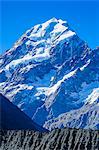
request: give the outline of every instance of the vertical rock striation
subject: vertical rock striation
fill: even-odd
[[[73,129],[65,128],[63,129],[57,129],[52,131],[48,133],[43,133],[32,131],[25,131],[20,130],[18,131],[12,130],[4,131],[6,130],[1,130],[0,133],[1,138],[0,145],[0,150],[98,150],[99,148],[99,131],[88,130],[78,129]]]

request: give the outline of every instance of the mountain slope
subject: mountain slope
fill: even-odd
[[[48,131],[44,129],[35,123],[26,115],[17,107],[13,105],[10,101],[1,94],[0,95],[0,129],[11,130],[13,129],[14,130],[20,129],[25,130],[25,129],[37,131]]]
[[[68,23],[59,19],[53,18],[52,19],[42,24],[37,25],[32,28],[25,33],[14,45],[11,49],[5,52],[0,58],[0,92],[7,96],[9,99],[38,124],[47,128],[51,130],[56,127],[60,128],[66,126],[71,127],[84,128],[99,129],[99,100],[99,65],[98,61],[99,57],[99,47],[95,50],[91,50],[85,42],[79,38],[75,32],[69,27]]]

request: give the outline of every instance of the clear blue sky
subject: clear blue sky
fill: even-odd
[[[69,1],[65,0],[51,1],[45,1],[39,0],[41,1],[36,0],[36,1],[31,0],[23,1],[24,0],[18,1],[6,1],[2,0],[1,3],[1,26],[0,33],[1,37],[0,44],[0,53],[2,53],[6,50],[12,47],[13,44],[26,30],[30,28],[36,24],[44,22],[48,20],[53,17],[60,18],[64,20],[67,20],[70,25],[78,34],[80,38],[84,39],[88,43],[91,48],[96,48],[94,47],[99,46],[99,2],[98,0],[88,1],[73,1],[75,0]]]

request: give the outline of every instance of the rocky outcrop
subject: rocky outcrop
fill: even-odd
[[[78,129],[71,129],[65,128],[63,129],[57,129],[52,131],[48,133],[43,133],[31,131],[26,131],[18,130],[20,131],[10,130],[6,131],[2,130],[0,132],[1,137],[0,146],[0,150],[98,150],[99,131],[86,130]]]

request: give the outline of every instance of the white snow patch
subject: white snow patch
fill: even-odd
[[[14,69],[17,65],[22,64],[27,64],[31,61],[41,62],[50,58],[50,53],[49,55],[50,48],[46,48],[48,49],[45,49],[44,53],[40,53],[41,51],[41,49],[38,50],[40,50],[37,54],[33,56],[29,54],[26,55],[22,58],[15,60],[14,60],[7,65],[6,65],[5,69],[7,72],[7,74],[10,68]]]
[[[54,28],[54,29],[51,33],[51,34],[54,33],[54,34],[57,33],[61,33],[67,29],[69,28],[64,26],[63,25],[59,23],[55,25]]]
[[[67,79],[71,77],[76,73],[77,69],[67,74],[60,80],[54,85],[51,87],[38,87],[37,90],[38,91],[35,96],[41,96],[39,95],[43,94],[48,97],[50,98],[46,99],[45,104],[46,109],[48,109],[52,104],[54,100],[53,97],[54,96],[56,91],[57,91],[61,84],[63,82]],[[52,98],[49,97],[52,96]]]
[[[98,81],[94,81],[96,82],[93,82],[89,84],[88,84],[84,82],[82,85],[83,88],[82,89],[78,94],[79,94],[79,102],[83,101],[84,102],[86,103],[86,98],[87,100],[88,94],[89,96],[91,92],[92,94],[93,89],[97,88],[98,86],[99,88],[99,82]]]
[[[0,64],[4,63],[3,62],[3,59],[0,59]]]
[[[99,98],[99,88],[94,88],[91,94],[87,96],[89,97],[86,99],[86,103],[92,104],[93,103]]]
[[[76,73],[77,69],[67,74],[60,80],[53,86],[48,89],[47,94],[48,95],[52,95],[50,94],[55,93],[60,86],[62,82],[63,82],[67,79],[71,77]]]
[[[40,96],[42,94],[46,95],[47,97],[56,92],[59,87],[60,87],[61,83],[65,81],[67,79],[74,75],[76,73],[77,69],[67,74],[60,80],[54,85],[51,87],[37,87],[37,91],[39,91],[34,95],[36,96]],[[47,102],[50,100],[48,100],[47,99],[46,104],[50,102]]]
[[[86,64],[82,67],[80,69],[82,72],[90,63],[90,59],[89,59]]]
[[[74,32],[69,30],[69,31],[64,32],[58,39],[58,43],[59,42],[68,38],[71,37],[77,33]]]
[[[59,23],[63,24],[68,22],[66,21],[64,21],[60,19],[59,20],[58,19]]]
[[[23,84],[19,84],[15,86],[11,85],[13,86],[9,86],[9,87],[9,91],[11,88],[11,91],[9,92],[7,92],[6,96],[10,98],[18,93],[19,91],[24,90],[32,90],[33,88],[33,86],[31,85]],[[8,88],[8,87],[5,87],[4,91],[6,91]],[[12,89],[12,87],[13,87],[13,88]]]

